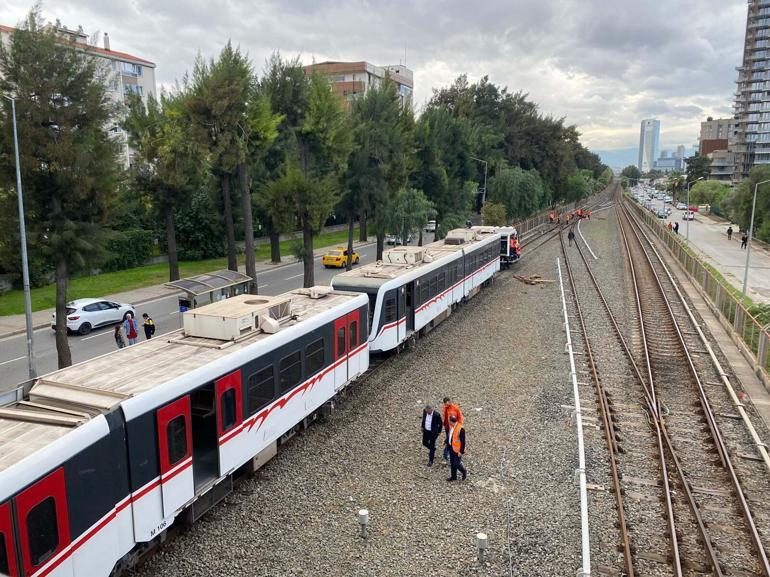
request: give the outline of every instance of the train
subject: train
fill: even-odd
[[[398,247],[384,252],[382,261],[334,276],[331,285],[299,289],[277,296],[241,295],[184,312],[180,330],[44,375],[0,407],[0,574],[15,577],[95,577],[119,574],[165,537],[175,521],[194,522],[231,492],[236,476],[257,470],[276,454],[281,444],[328,410],[334,397],[369,369],[371,355],[385,354],[402,348],[446,319],[457,305],[474,296],[500,269],[502,259],[510,259],[517,233],[514,228],[474,227],[450,231],[445,239],[420,247]]]

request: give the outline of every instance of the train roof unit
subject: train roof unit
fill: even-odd
[[[175,397],[188,385],[183,377],[193,374],[202,379],[214,379],[225,364],[238,361],[235,357],[252,358],[260,352],[253,347],[271,340],[268,349],[294,338],[302,328],[295,328],[313,319],[325,323],[338,306],[366,300],[362,294],[340,292],[321,286],[295,290],[276,297],[241,295],[184,313],[182,329],[51,373],[38,379],[25,399],[0,407],[0,474],[22,460],[33,456],[66,435],[75,434],[82,428],[106,431],[108,425],[100,417],[121,406],[128,419]],[[96,428],[83,426],[102,420]]]

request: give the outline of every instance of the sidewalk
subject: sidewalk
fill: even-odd
[[[94,295],[108,300],[129,303],[136,305],[181,294],[177,289],[169,288],[162,284],[160,284],[108,295]],[[0,339],[24,333],[26,329],[25,314],[0,316]],[[297,263],[293,256],[284,257],[284,261],[277,264],[268,261],[258,262],[256,266],[257,275],[293,265]],[[33,330],[49,327],[55,309],[51,308],[38,311],[32,313]],[[331,248],[327,246],[314,250],[314,259],[319,258]],[[362,247],[371,245],[373,236],[366,242],[354,241],[354,248]],[[239,271],[245,273],[245,266],[240,266]]]
[[[716,217],[698,214],[695,221],[691,221],[689,237],[691,247],[701,254],[705,261],[716,269],[738,290],[742,290],[745,267],[746,250],[740,248],[741,240],[737,225],[733,225],[732,241],[727,240],[727,229],[730,223]],[[758,241],[752,241],[747,294],[756,303],[770,304],[770,251],[765,243]],[[681,220],[681,211],[674,210],[670,218],[672,220],[680,220],[679,234],[684,237],[686,233],[686,223]]]

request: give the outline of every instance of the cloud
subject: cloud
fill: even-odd
[[[213,58],[229,38],[250,55],[258,72],[275,49],[288,56],[301,55],[306,62],[327,60],[366,60],[376,64],[395,64],[404,60],[415,72],[415,102],[418,107],[430,98],[432,89],[448,84],[458,75],[466,72],[472,81],[488,74],[492,82],[529,93],[543,111],[577,125],[589,147],[600,149],[620,149],[637,146],[640,119],[653,115],[661,120],[662,141],[690,145],[697,139],[700,121],[707,116],[730,116],[736,66],[741,62],[746,13],[746,0],[619,0],[610,4],[604,0],[484,0],[473,2],[454,0],[383,0],[224,0],[216,3],[202,0],[130,0],[121,3],[98,0],[61,0],[43,5],[44,17],[92,32],[109,32],[113,49],[134,53],[157,63],[156,81],[167,86],[191,69],[197,54]],[[6,0],[1,23],[13,25],[22,19],[32,3],[27,0]]]

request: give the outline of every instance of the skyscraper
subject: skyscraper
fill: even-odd
[[[641,121],[638,167],[642,173],[648,172],[654,168],[655,161],[658,157],[659,149],[660,127],[660,121],[656,119],[646,119]]]
[[[735,96],[735,138],[733,148],[736,158],[736,181],[747,177],[753,165],[770,164],[770,83],[766,81],[770,76],[770,20],[767,0],[748,0],[748,12],[742,65],[738,69],[737,90]]]

